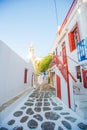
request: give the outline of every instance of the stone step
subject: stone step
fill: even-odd
[[[87,88],[81,88],[80,91],[82,93],[87,94]]]
[[[75,105],[79,108],[87,108],[87,101],[79,101],[75,102]]]
[[[77,93],[79,94],[75,94],[74,97],[75,101],[87,101],[87,94],[81,93]]]
[[[76,110],[76,113],[84,119],[87,119],[87,107],[83,108],[79,108],[81,109],[77,108]]]

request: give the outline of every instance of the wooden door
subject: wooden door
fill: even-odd
[[[59,76],[57,74],[56,78],[57,82],[57,98],[58,96],[61,100],[61,81]]]
[[[65,43],[62,48],[62,54],[63,60],[63,64],[66,64],[67,62],[66,49]]]

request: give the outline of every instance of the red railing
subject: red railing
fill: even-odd
[[[67,76],[68,72],[67,74],[68,70],[67,72],[67,66],[64,67],[63,63],[58,59],[59,61],[58,67],[60,71],[62,74],[62,75],[66,81],[68,80]]]
[[[64,67],[63,63],[59,60],[58,56],[54,55],[53,57],[53,61],[55,61],[55,63],[58,68],[62,74],[62,75],[66,81],[68,80],[67,73],[68,75],[67,66]]]
[[[72,74],[68,71],[69,76],[70,75],[74,82],[78,82],[77,81]]]
[[[59,35],[62,31],[70,16],[73,10],[77,3],[77,0],[74,0],[66,16],[61,26],[59,31],[58,32]]]
[[[68,71],[68,65],[63,64],[58,57],[59,56],[54,55],[53,58],[54,60],[56,65],[60,71],[62,75],[66,81],[67,85],[68,97],[68,103],[69,107],[71,107],[70,96],[70,92],[69,79],[69,75],[70,75],[72,79],[76,82],[76,80],[72,74]]]
[[[58,57],[59,56],[55,55],[53,56],[53,60],[60,71],[62,75],[67,82],[68,78],[68,75],[70,75],[73,81],[76,82],[77,82],[77,81],[71,73],[71,72],[68,71],[68,66],[66,64],[64,67],[64,65]]]

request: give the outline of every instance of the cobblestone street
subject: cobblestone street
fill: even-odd
[[[87,130],[87,0],[49,0],[0,0],[0,130]]]
[[[35,130],[33,129],[38,130],[87,130],[87,121],[85,120],[83,120],[70,109],[67,108],[60,99],[57,98],[56,95],[55,89],[49,86],[45,86],[45,87],[41,89],[39,88],[32,90],[32,92],[25,97],[13,110],[9,115],[10,116],[6,116],[5,121],[4,119],[2,123],[0,126],[0,130],[32,130],[30,129]]]

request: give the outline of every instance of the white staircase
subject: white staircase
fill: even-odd
[[[80,82],[76,82],[78,83],[74,84],[74,96],[75,106],[75,110],[78,115],[85,119],[87,119],[87,89],[84,88]]]

